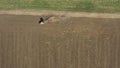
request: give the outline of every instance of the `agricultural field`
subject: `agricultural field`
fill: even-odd
[[[0,68],[120,68],[120,17],[119,12],[120,14],[120,0],[0,0]],[[42,25],[38,24],[38,21],[40,17],[44,17],[45,18],[49,17],[49,14],[51,14],[50,20],[45,21],[46,23]],[[62,12],[64,13],[58,13],[60,12],[58,11]],[[43,14],[48,14],[48,16]],[[33,11],[34,13],[31,12]],[[62,14],[61,16],[59,15]]]
[[[43,25],[39,25],[38,22],[39,16],[25,15],[13,15],[1,14],[0,17],[0,68],[120,68],[120,19],[118,18],[115,19],[111,18],[95,18],[75,17],[70,17],[60,21],[52,23],[47,23]]]
[[[41,10],[45,9],[43,10],[53,10],[68,11],[76,11],[91,12],[97,12],[108,13],[106,12],[113,13],[117,13],[115,12],[119,13],[120,11],[120,0],[0,0],[0,9],[3,10],[23,9],[30,9]]]

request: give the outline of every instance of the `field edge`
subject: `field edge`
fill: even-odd
[[[19,15],[38,15],[36,16],[43,15],[63,15],[69,17],[84,17],[97,18],[120,18],[120,14],[118,13],[97,13],[83,12],[76,12],[66,11],[62,11],[48,10],[0,10],[0,14],[6,14]]]

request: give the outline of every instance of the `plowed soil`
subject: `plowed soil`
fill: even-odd
[[[43,25],[38,24],[39,16],[25,15],[9,15],[1,14],[0,17],[0,68],[120,68],[120,22],[120,18],[97,18],[77,17],[70,17],[60,21],[53,23],[47,23]]]

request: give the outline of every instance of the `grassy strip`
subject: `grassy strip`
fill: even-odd
[[[36,9],[40,10],[43,9],[50,10],[48,9],[53,10],[58,10],[73,11],[79,11],[94,12],[110,12],[108,13],[120,12],[120,1],[118,0],[113,0],[115,1],[111,0],[100,0],[102,1],[98,0],[79,0],[81,1],[77,0],[0,0],[0,9],[7,9],[5,10],[14,9]]]

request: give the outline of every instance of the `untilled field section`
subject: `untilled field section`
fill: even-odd
[[[0,15],[0,68],[120,68],[120,19],[112,19],[84,18],[70,18],[60,22],[54,23],[47,23],[43,25],[39,25],[37,20],[40,18],[37,16],[24,16],[18,15],[20,16],[10,15]]]

